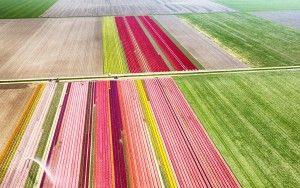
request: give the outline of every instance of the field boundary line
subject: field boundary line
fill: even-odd
[[[213,74],[223,74],[242,73],[265,72],[285,70],[300,70],[300,66],[286,66],[282,67],[274,67],[252,68],[247,68],[231,69],[209,70],[200,70],[180,71],[158,72],[139,73],[119,74],[107,74],[96,76],[88,76],[60,77],[49,77],[39,78],[17,79],[4,79],[0,80],[0,84],[4,84],[25,83],[41,83],[45,82],[45,83],[53,81],[60,82],[84,81],[103,80],[129,79],[155,78],[159,77],[182,76],[202,75]]]

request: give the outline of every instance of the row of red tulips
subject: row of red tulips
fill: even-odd
[[[185,70],[193,70],[198,69],[190,60],[177,46],[167,34],[160,27],[151,17],[147,16],[141,16],[137,17],[131,16],[127,16],[125,17],[116,17],[115,20],[119,35],[126,56],[126,60],[128,65],[129,70],[134,73],[139,72],[157,72],[168,71],[172,69],[180,71]],[[166,56],[164,60],[162,56]]]

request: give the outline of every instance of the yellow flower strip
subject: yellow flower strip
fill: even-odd
[[[106,74],[110,73],[115,74],[119,74],[128,73],[128,69],[125,56],[121,42],[119,38],[118,32],[116,26],[114,17],[104,17],[103,20],[103,39],[104,59],[104,73]]]
[[[178,187],[175,175],[169,160],[168,155],[166,151],[155,119],[152,111],[151,106],[144,88],[143,84],[141,80],[136,80],[136,84],[138,89],[140,99],[145,117],[146,122],[148,126],[148,130],[151,137],[151,141],[154,148],[157,159],[159,161],[161,173],[166,187]]]
[[[18,120],[14,130],[12,134],[8,140],[0,154],[0,183],[2,182],[4,177],[13,157],[16,152],[20,142],[29,122],[41,96],[45,87],[45,85],[44,84],[40,84],[35,87],[34,91],[29,100],[25,106],[24,110]]]

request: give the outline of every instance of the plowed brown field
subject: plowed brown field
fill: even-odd
[[[117,15],[136,15],[159,14],[165,14],[188,13],[196,13],[219,12],[228,12],[233,10],[224,6],[211,1],[205,0],[143,0],[138,1],[134,0],[72,0],[74,1],[66,0],[59,0],[41,16],[46,17],[59,17],[82,16],[94,16]]]
[[[291,28],[300,29],[300,11],[261,11],[259,12],[253,12],[253,14],[259,17],[278,23],[291,27]]]
[[[64,76],[76,76],[97,75],[102,74],[102,55],[101,22],[101,18],[64,18],[60,19],[36,19],[14,20],[0,20],[0,79],[29,78],[53,77]]]
[[[21,114],[24,109],[25,105],[33,91],[34,87],[34,85],[21,84],[17,84],[15,85],[0,85],[0,131],[0,151],[1,151],[8,138],[11,134],[17,121]]]

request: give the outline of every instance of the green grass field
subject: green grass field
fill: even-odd
[[[216,0],[216,2],[218,2],[234,9],[242,11],[267,11],[286,10],[300,10],[300,1],[298,0]]]
[[[255,67],[282,66],[291,66],[300,64],[300,31],[294,30],[259,18],[246,13],[218,13],[214,14],[188,14],[180,15],[181,18],[195,26],[197,28],[205,33],[229,52],[238,58],[242,61]]]
[[[216,145],[240,182],[243,187],[300,187],[300,138],[299,134],[300,130],[300,70],[287,70],[285,71],[242,73],[234,73],[210,75],[179,77],[174,77],[179,86]]]
[[[31,18],[38,17],[44,13],[48,8],[56,2],[56,0],[0,0],[0,18]]]

